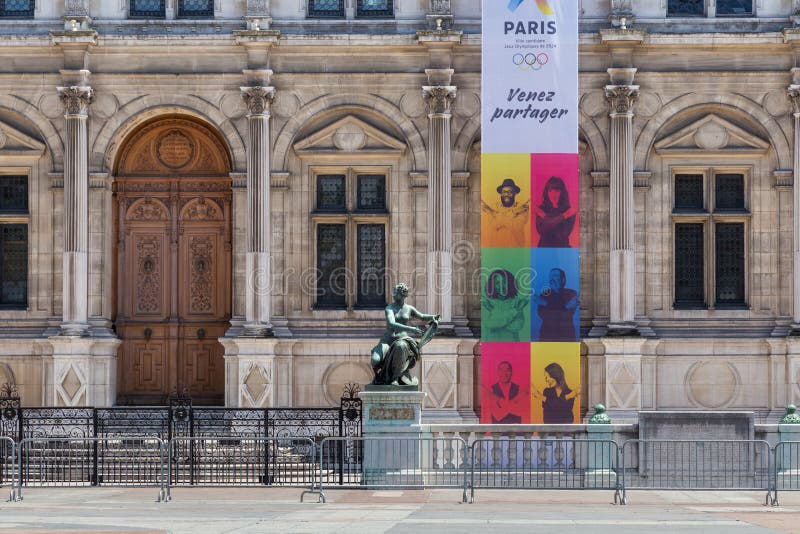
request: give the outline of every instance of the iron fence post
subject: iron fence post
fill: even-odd
[[[98,456],[99,448],[99,442],[95,439],[92,443],[92,466],[93,472],[91,476],[93,486],[100,486],[99,465],[99,460]],[[97,411],[94,407],[92,410],[93,418],[92,424],[93,428],[93,437],[97,437],[98,433],[97,432],[98,425],[97,416]]]

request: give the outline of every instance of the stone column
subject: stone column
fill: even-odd
[[[609,335],[632,334],[636,332],[636,325],[634,321],[635,307],[635,262],[634,239],[634,186],[632,129],[633,105],[639,95],[639,87],[631,84],[616,84],[606,86],[605,92],[611,106],[610,118],[611,122],[610,147],[611,158],[610,167],[610,286]],[[613,70],[626,70],[632,80],[635,69],[609,69]],[[616,73],[612,73],[612,81]]]
[[[429,107],[428,163],[429,167],[428,210],[427,305],[427,312],[441,314],[441,322],[444,326],[452,322],[452,222],[451,189],[452,185],[450,113],[451,104],[456,95],[456,87],[449,84],[452,69],[428,69],[429,81],[442,74],[448,84],[427,85],[423,87],[423,96]]]
[[[270,264],[271,242],[270,205],[270,116],[269,109],[274,96],[274,88],[262,86],[241,87],[242,95],[248,108],[247,172],[246,283],[245,293],[246,303],[245,322],[243,336],[261,337],[271,334],[270,314],[271,310],[270,285],[271,279]]]
[[[87,127],[88,109],[93,97],[93,90],[87,86],[58,87],[59,96],[65,107],[64,199],[64,229],[65,241],[63,261],[63,320],[61,331],[63,336],[80,336],[88,333],[88,300],[87,296],[88,274],[87,258],[88,254],[88,142]]]
[[[800,85],[792,85],[788,88],[788,93],[793,109],[794,130],[793,145],[793,257],[793,317],[791,329],[793,333],[800,333],[800,185],[798,181],[800,177]]]

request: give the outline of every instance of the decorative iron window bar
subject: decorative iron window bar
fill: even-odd
[[[129,18],[165,18],[166,14],[165,9],[165,0],[131,0],[129,7]]]
[[[358,0],[357,4],[356,15],[357,17],[386,18],[394,17],[393,0]]]
[[[34,16],[35,4],[35,0],[0,0],[0,17],[17,18],[31,18]]]
[[[178,18],[213,18],[214,14],[214,0],[179,0],[178,5]]]
[[[344,0],[308,0],[308,18],[343,18],[345,15]]]

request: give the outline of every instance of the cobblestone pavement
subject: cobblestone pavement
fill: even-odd
[[[0,502],[0,533],[88,532],[92,534],[116,532],[143,533],[252,533],[257,532],[316,533],[522,532],[560,533],[631,533],[635,532],[751,534],[773,532],[800,532],[800,494],[781,493],[781,507],[763,506],[764,494],[744,492],[628,492],[628,506],[612,505],[613,495],[609,492],[483,490],[477,494],[474,504],[460,503],[461,492],[448,490],[405,491],[333,490],[328,492],[328,503],[318,504],[314,495],[300,503],[300,489],[229,489],[209,488],[173,489],[171,503],[155,503],[156,491],[149,489],[77,489],[26,489],[22,502]]]

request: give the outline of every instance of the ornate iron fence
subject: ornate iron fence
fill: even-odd
[[[347,385],[339,407],[309,408],[225,408],[193,406],[189,396],[173,396],[168,406],[154,407],[71,408],[67,407],[23,407],[14,387],[7,387],[0,391],[0,443],[6,438],[19,445],[22,441],[45,440],[49,443],[79,441],[86,449],[80,454],[69,448],[67,468],[81,480],[93,485],[102,484],[100,467],[110,463],[125,473],[125,458],[147,457],[147,451],[136,451],[136,443],[143,443],[142,438],[151,438],[171,443],[169,461],[173,475],[181,477],[171,482],[185,484],[231,484],[231,478],[218,468],[229,459],[232,450],[247,451],[249,456],[258,457],[259,469],[267,474],[256,479],[262,484],[269,485],[286,482],[286,476],[276,477],[269,473],[288,471],[287,456],[264,447],[265,439],[302,439],[315,445],[329,437],[360,437],[362,430],[362,407],[357,386]],[[23,484],[36,483],[42,470],[29,464],[34,457],[40,463],[41,455],[33,454],[30,444],[20,456],[20,468],[25,473]],[[292,481],[302,485],[310,484],[316,469],[316,455],[311,452],[301,469],[292,469]],[[9,474],[0,469],[0,481]],[[216,481],[212,473],[222,473]],[[85,477],[86,472],[98,475]],[[67,454],[62,450],[56,456]]]

